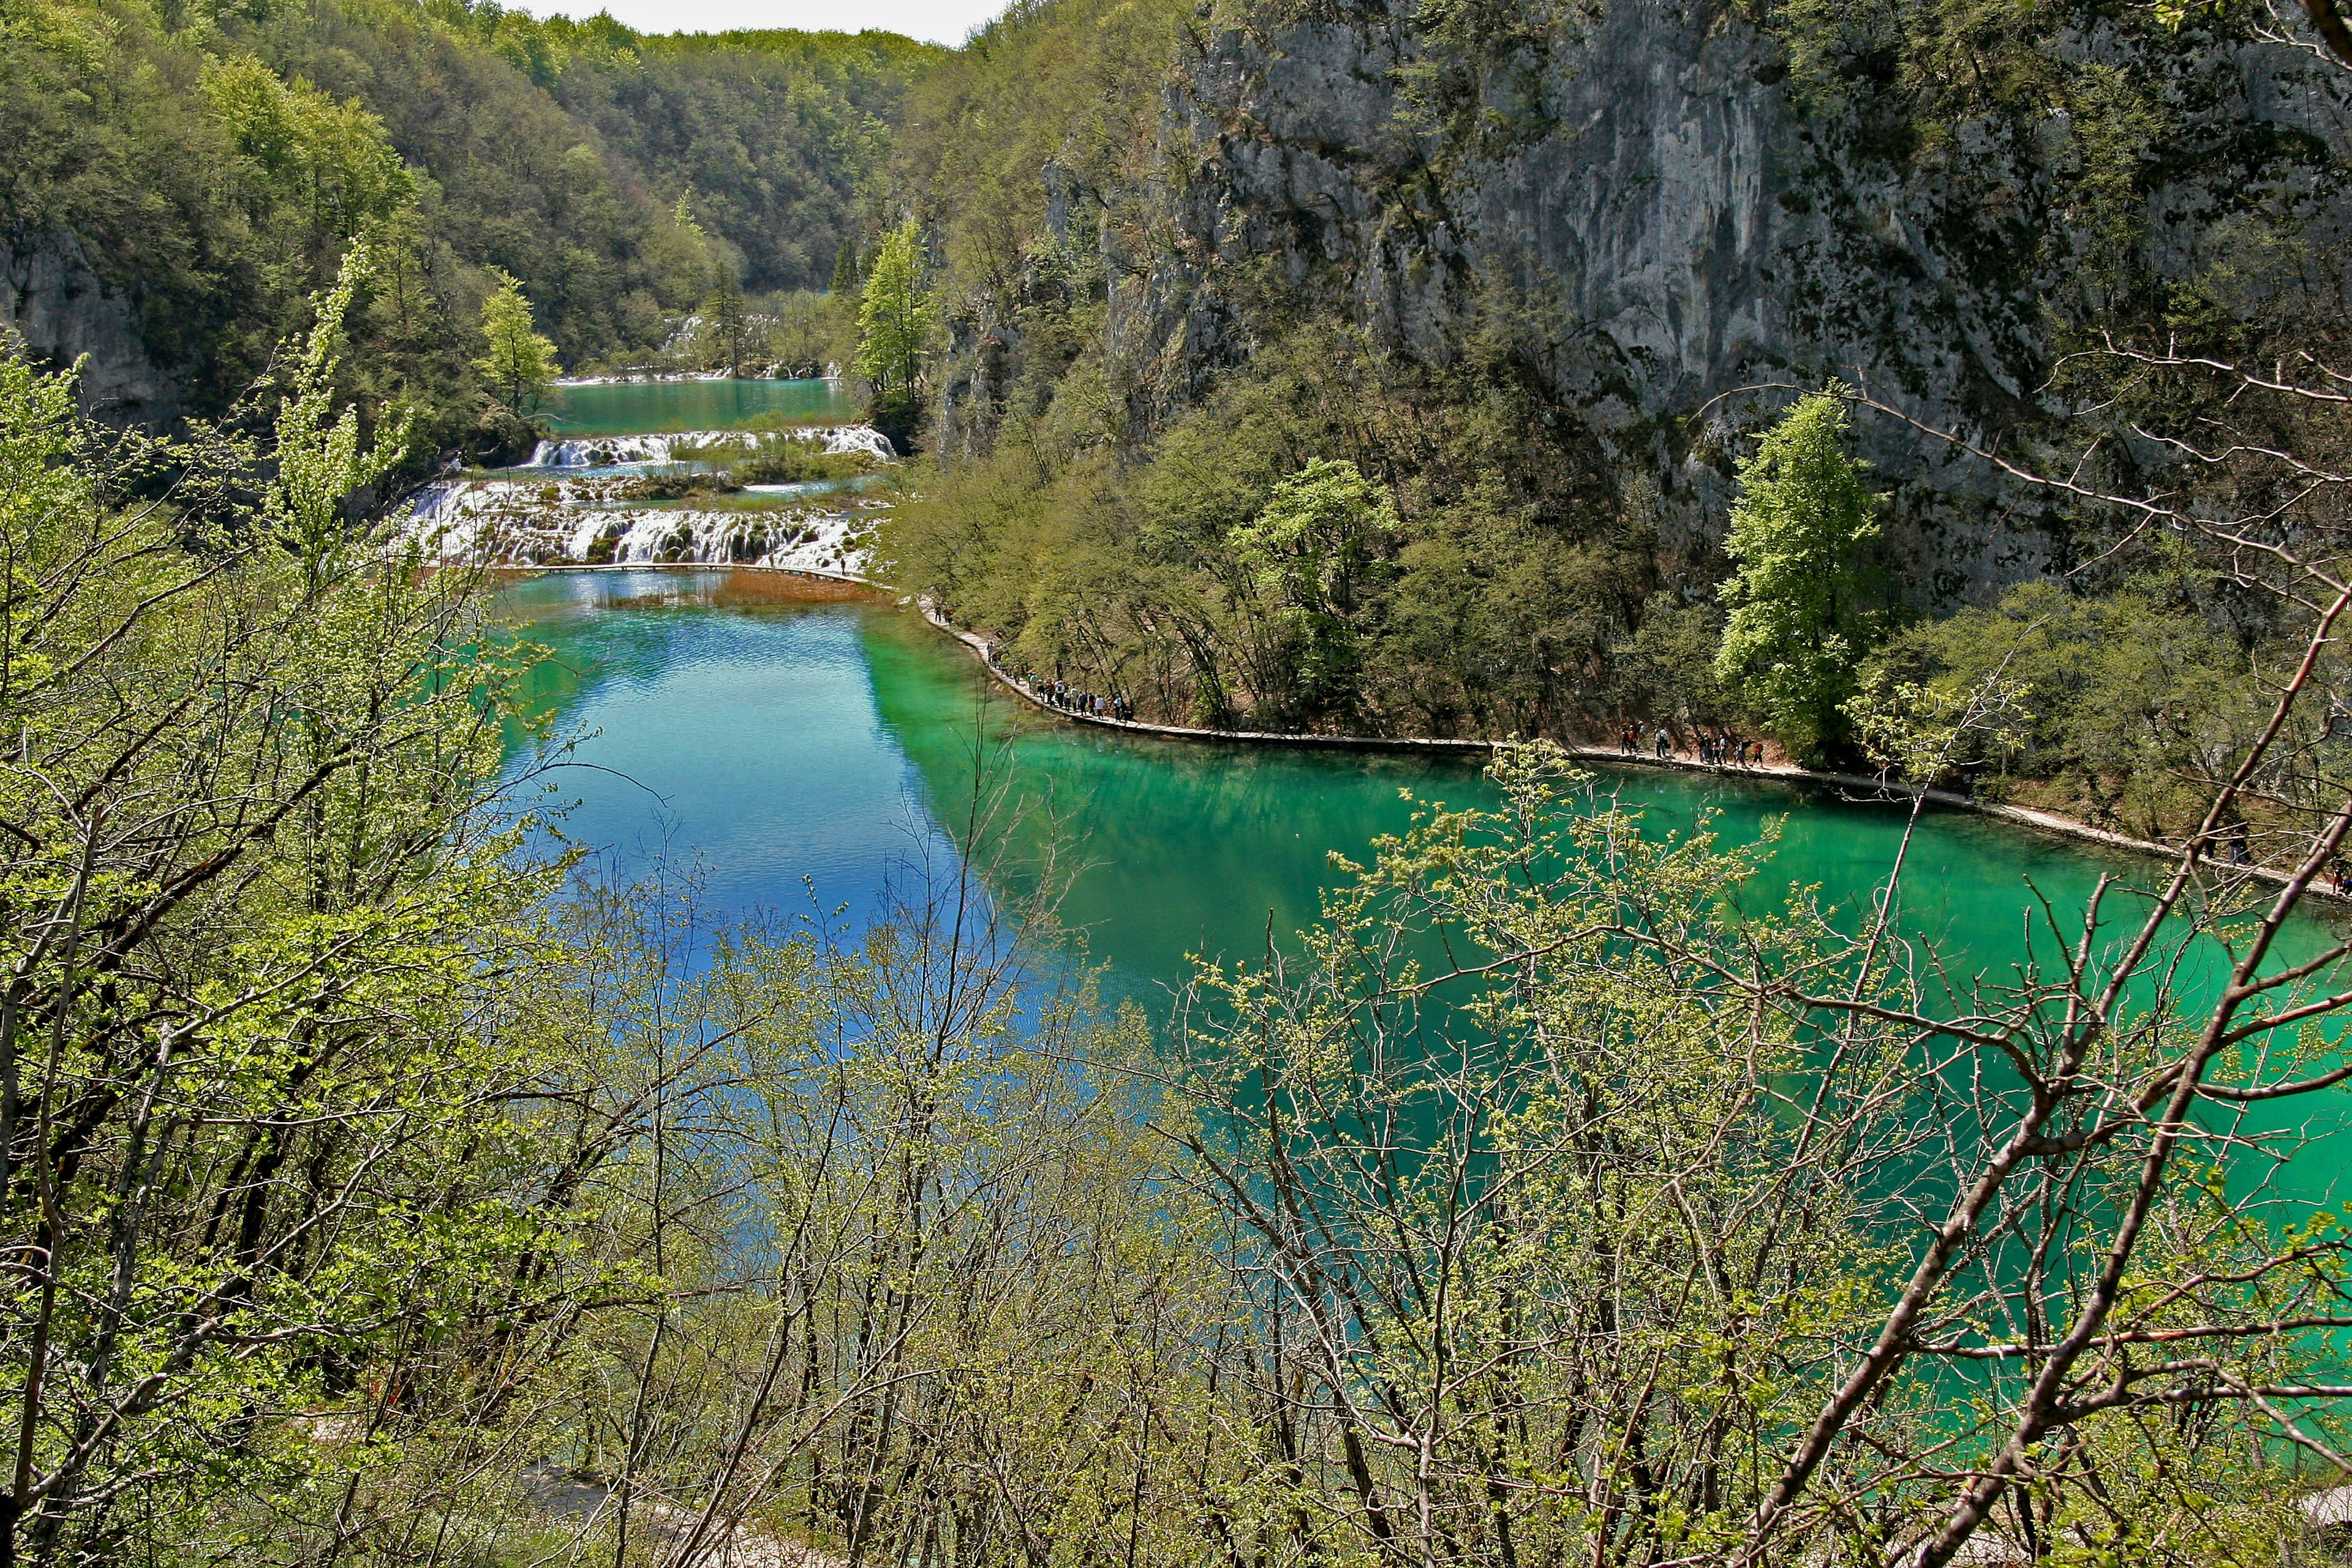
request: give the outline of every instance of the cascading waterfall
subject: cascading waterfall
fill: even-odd
[[[488,479],[443,483],[420,495],[403,521],[402,535],[432,558],[503,565],[747,564],[862,574],[875,508],[861,500],[813,497],[807,504],[746,510],[677,507],[619,507],[596,493],[605,488],[592,481],[575,485]]]
[[[887,437],[870,426],[845,425],[782,434],[704,431],[541,441],[527,468],[479,478],[436,481],[413,496],[400,523],[400,536],[431,558],[505,565],[742,564],[863,575],[875,503],[856,494],[853,480],[759,487],[742,492],[751,505],[646,504],[632,499],[631,486],[643,473],[715,447],[732,453],[772,451],[786,442],[828,454],[867,453],[887,462],[897,457]]]
[[[774,430],[714,428],[560,437],[538,442],[527,466],[477,476],[444,479],[415,492],[400,521],[400,540],[428,558],[513,566],[678,564],[760,565],[863,576],[879,500],[861,495],[862,478],[740,486],[730,470],[746,458],[766,458],[772,474],[871,467],[864,463],[774,463],[775,458],[862,456],[887,464],[898,457],[887,437],[868,425],[841,424]],[[660,424],[662,408],[696,406],[688,387],[673,399],[652,398],[644,411],[647,424]],[[653,476],[684,479],[698,471],[718,475],[713,494],[693,482],[652,486]]]
[[[666,464],[679,460],[676,454],[715,447],[748,447],[756,448],[783,441],[818,446],[828,455],[865,452],[887,461],[898,457],[887,437],[869,426],[817,426],[779,437],[746,432],[708,431],[552,439],[539,442],[527,466],[539,470],[641,463]]]

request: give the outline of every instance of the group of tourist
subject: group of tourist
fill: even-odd
[[[1024,668],[1006,670],[998,660],[996,645],[986,641],[980,646],[983,659],[992,668],[999,670],[1046,705],[1066,712],[1100,719],[1131,722],[1136,716],[1132,704],[1122,696],[1097,694],[1074,688],[1061,679],[1040,680]]]
[[[1727,732],[1716,733],[1701,731],[1696,738],[1696,760],[1708,766],[1760,766],[1765,757],[1763,742],[1740,740]],[[1673,732],[1666,725],[1647,726],[1628,721],[1620,731],[1620,753],[1625,755],[1651,754],[1661,761],[1675,757],[1677,749]]]
[[[1043,701],[1061,710],[1100,719],[1130,721],[1134,716],[1132,706],[1124,698],[1093,693],[1073,689],[1066,682],[1057,679],[1040,682],[1032,681],[1025,676],[1016,677]]]

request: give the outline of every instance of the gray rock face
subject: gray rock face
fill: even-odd
[[[1979,442],[2011,440],[2048,414],[2052,295],[2070,286],[2089,242],[2053,196],[2051,172],[2072,157],[2063,121],[1951,124],[1932,159],[1884,157],[1853,117],[1792,107],[1778,46],[1736,16],[1675,0],[1610,0],[1605,11],[1556,34],[1528,130],[1485,151],[1448,148],[1414,128],[1403,84],[1425,52],[1410,22],[1381,5],[1341,5],[1262,39],[1230,31],[1206,40],[1170,90],[1163,184],[1145,198],[1177,239],[1153,258],[1108,257],[1123,357],[1169,401],[1181,402],[1207,372],[1248,356],[1246,291],[1274,284],[1365,324],[1388,342],[1435,357],[1497,289],[1529,320],[1527,354],[1617,462],[1654,477],[1662,554],[1696,561],[1721,531],[1736,435],[1833,374],[1934,427]],[[2063,563],[2060,521],[2020,503],[1980,460],[1892,417],[1864,416],[1856,436],[1898,498],[1887,531],[1899,571],[1932,604],[1950,604]],[[2280,78],[2293,53],[2158,64],[2181,116],[2286,125],[2342,163],[2351,141],[2340,96]],[[2203,237],[2244,192],[2218,189],[2210,172],[2154,192],[2143,218],[2146,246],[2179,276],[2201,266]],[[2286,192],[2321,229],[2345,227],[2342,199],[2316,174]],[[2126,46],[2095,37],[2076,42],[2095,58]]]
[[[175,379],[152,360],[142,338],[131,300],[103,284],[79,240],[70,236],[48,234],[6,252],[6,267],[0,269],[0,308],[8,322],[36,353],[61,367],[84,360],[76,388],[83,410],[115,424],[165,425],[176,417],[181,405]]]

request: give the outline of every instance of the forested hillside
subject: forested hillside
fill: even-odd
[[[297,328],[351,236],[372,237],[382,275],[362,304],[351,385],[372,407],[404,399],[422,410],[425,453],[486,439],[470,361],[480,352],[479,310],[501,272],[517,279],[568,369],[582,370],[645,354],[726,275],[740,288],[765,291],[826,288],[841,247],[874,226],[891,127],[910,79],[939,51],[887,35],[760,34],[649,41],[609,23],[541,22],[490,5],[381,3],[197,7],[10,0],[0,115],[15,149],[0,195],[11,315],[39,349],[93,356],[83,395],[147,421],[222,411],[261,371],[277,339]]]
[[[2329,350],[2344,334],[2348,120],[2347,68],[2263,6],[1959,5],[1313,5],[1240,0],[1209,8],[1072,0],[1013,12],[919,89],[902,156],[909,201],[929,226],[946,327],[930,403],[940,479],[894,536],[901,567],[1032,663],[1176,721],[1402,733],[1604,735],[1663,721],[1683,747],[1703,733],[1767,734],[1809,760],[1864,761],[1844,704],[1871,683],[1955,679],[1974,663],[1934,622],[2062,574],[2076,613],[2036,679],[2028,742],[1992,762],[2011,782],[2143,834],[2183,826],[2165,780],[2200,772],[2209,700],[2266,658],[2267,613],[2132,531],[2146,514],[2022,481],[1985,455],[2128,500],[2189,478],[2173,437],[2275,450],[2301,414],[2235,397],[2221,436],[2211,372]],[[1740,465],[1795,397],[1836,381],[1859,400],[1836,440],[1869,470],[1843,606],[1801,636],[1847,650],[1813,672],[1802,718],[1720,657]],[[1370,487],[1356,504],[1310,503],[1286,489],[1313,458],[1349,465]]]

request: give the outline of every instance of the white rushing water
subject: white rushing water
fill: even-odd
[[[782,441],[805,442],[829,454],[865,452],[887,461],[897,456],[887,437],[868,425],[813,427],[782,436],[721,431],[573,437],[539,442],[527,466],[535,468],[584,468],[623,463],[667,463],[679,459],[673,454],[714,447],[772,447]]]
[[[444,481],[421,491],[402,521],[402,536],[436,559],[507,565],[699,563],[758,565],[863,574],[867,563],[876,504],[856,497],[814,497],[804,505],[739,510],[691,506],[619,506],[613,498],[625,480],[483,479]]]
[[[766,436],[711,431],[540,442],[528,468],[437,482],[418,491],[399,521],[400,536],[433,559],[506,565],[741,564],[863,575],[869,563],[872,522],[880,503],[829,483],[751,486],[740,493],[753,504],[732,506],[633,500],[634,468],[675,463],[677,453],[717,446],[772,451],[785,443],[801,444],[832,454],[865,452],[887,461],[896,458],[887,438],[867,426],[846,426]]]

